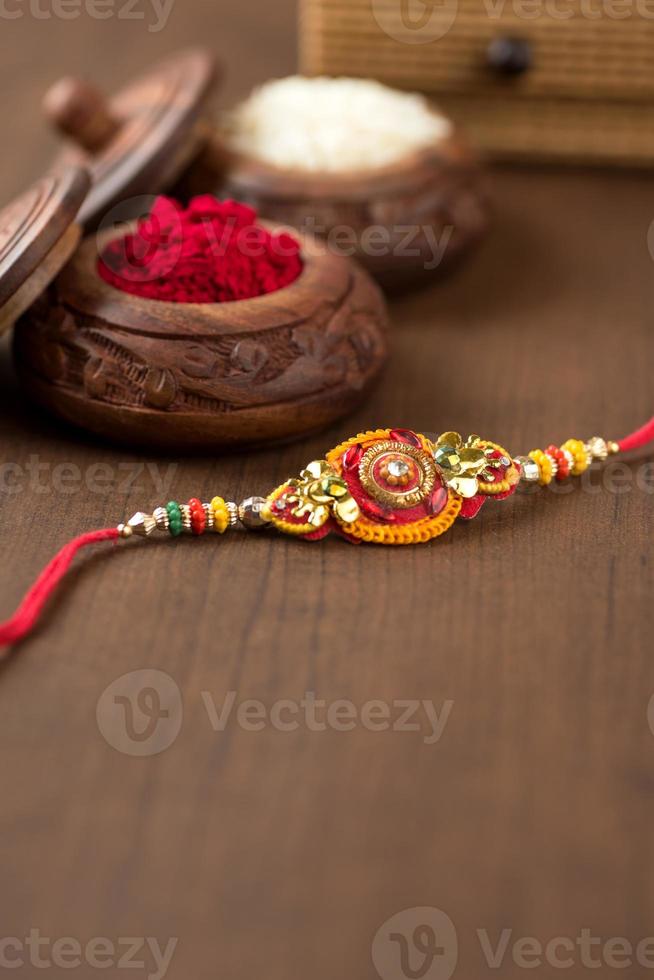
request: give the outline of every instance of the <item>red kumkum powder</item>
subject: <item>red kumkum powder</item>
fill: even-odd
[[[231,200],[220,201],[210,195],[202,195],[191,200],[187,208],[171,198],[157,197],[149,217],[139,220],[136,232],[108,243],[98,262],[98,272],[104,281],[127,293],[150,299],[178,303],[220,303],[248,299],[277,291],[295,281],[303,270],[299,242],[286,232],[272,233],[258,223],[255,209]]]

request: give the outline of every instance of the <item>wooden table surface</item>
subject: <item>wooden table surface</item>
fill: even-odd
[[[645,456],[618,470],[603,491],[600,476],[567,494],[542,492],[493,507],[432,545],[401,550],[350,547],[335,540],[313,546],[267,535],[130,547],[81,562],[40,632],[0,670],[2,892],[0,937],[105,938],[118,948],[120,936],[179,941],[166,975],[175,980],[376,978],[371,950],[376,932],[396,912],[428,906],[448,914],[458,935],[458,977],[492,976],[479,932],[497,947],[503,928],[513,930],[499,976],[512,978],[525,972],[511,944],[524,937],[626,937],[634,943],[654,932],[652,881],[654,744],[647,707],[654,691],[652,532],[653,474]],[[99,445],[29,408],[16,387],[8,347],[2,350],[0,398],[2,560],[0,606],[7,615],[44,562],[68,538],[174,495],[262,493],[350,433],[381,425],[480,431],[518,453],[572,436],[620,436],[653,414],[654,267],[646,239],[654,213],[654,179],[644,174],[504,169],[491,175],[496,213],[493,234],[454,279],[393,303],[392,359],[381,385],[357,415],[306,443],[250,455],[179,461]],[[4,200],[43,169],[54,146],[39,119],[39,95],[61,71],[85,72],[109,87],[157,56],[199,38],[227,62],[226,103],[267,77],[294,69],[294,3],[179,0],[164,31],[148,32],[146,23],[121,19],[36,20],[31,14],[4,23],[2,109],[5,137],[0,188]],[[151,744],[125,735],[132,714],[113,695],[138,696],[141,674],[103,693],[118,677],[144,668],[166,673],[184,705],[182,728],[166,751],[137,758],[120,749]],[[444,947],[425,974],[416,948],[410,971],[399,964],[400,940],[378,941],[374,959],[386,980],[415,976],[446,980],[453,965],[451,940],[438,929]],[[173,739],[180,719],[159,674],[145,678],[171,713],[159,721]],[[53,967],[44,975],[16,945],[3,951],[27,964],[15,976],[70,975],[49,946]],[[307,691],[332,708],[326,731],[307,718]],[[236,715],[236,707],[256,698],[267,713],[262,730]],[[388,706],[390,730],[373,731],[365,705],[375,699]],[[414,716],[420,730],[401,730],[398,701],[427,701]],[[413,928],[436,913],[405,912],[396,930],[414,944]],[[340,731],[333,705],[344,698],[357,714],[353,730]],[[231,691],[236,705],[220,731],[211,726]],[[300,717],[297,730],[283,731],[268,712],[282,699],[281,722]],[[578,945],[568,976],[586,975]],[[101,972],[87,958],[75,975],[87,978]],[[430,709],[440,718],[440,738],[431,737]],[[111,958],[106,977],[124,975]],[[546,963],[531,973],[558,976]]]

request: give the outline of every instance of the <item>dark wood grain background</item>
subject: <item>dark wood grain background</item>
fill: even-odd
[[[0,670],[1,935],[26,938],[31,928],[52,939],[138,936],[180,940],[167,976],[173,980],[373,978],[372,939],[386,918],[409,907],[432,906],[447,912],[459,933],[459,977],[491,976],[476,931],[513,929],[512,938],[578,936],[584,926],[605,939],[623,935],[634,942],[654,932],[652,884],[654,740],[646,714],[654,688],[652,645],[652,495],[643,458],[619,472],[616,485],[600,490],[600,478],[565,495],[544,492],[495,507],[431,545],[398,551],[326,543],[312,546],[266,535],[132,546],[82,562],[40,633]],[[654,180],[649,174],[502,170],[491,175],[496,214],[493,234],[455,279],[394,303],[393,360],[378,390],[359,414],[309,442],[251,455],[177,461],[101,446],[29,408],[15,384],[8,348],[2,351],[0,398],[2,562],[0,612],[9,613],[45,559],[68,538],[166,498],[264,492],[346,435],[379,424],[480,432],[518,452],[572,436],[620,436],[653,413],[654,267],[646,239],[654,213]],[[61,71],[83,72],[110,88],[162,53],[199,39],[226,60],[225,103],[295,64],[294,3],[178,0],[165,31],[151,33],[144,22],[117,19],[37,20],[31,15],[2,21],[2,200],[42,171],[54,146],[39,119],[39,96]],[[228,691],[271,705],[312,691],[326,702],[415,699],[454,703],[440,742],[425,744],[426,731],[313,731],[245,730],[232,719],[224,732],[213,732],[201,693],[209,691],[219,706]],[[95,705],[110,682],[142,667],[171,674],[183,695],[184,723],[176,742],[159,755],[135,759],[116,750],[99,734]],[[154,463],[171,484],[162,492],[146,469],[129,489],[127,466]],[[72,971],[26,967],[14,976],[68,976]],[[89,492],[100,462],[112,490]],[[85,965],[73,976],[123,976]],[[500,976],[523,976],[508,954]],[[577,956],[568,976],[587,975]],[[561,972],[544,966],[531,974],[556,977]]]

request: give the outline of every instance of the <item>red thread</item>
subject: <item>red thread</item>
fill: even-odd
[[[164,197],[157,198],[148,217],[139,221],[135,233],[110,241],[98,262],[98,273],[109,284],[125,292],[150,299],[178,303],[218,303],[249,299],[276,291],[291,284],[302,272],[299,242],[285,231],[274,233],[257,223],[256,210],[232,200],[219,201],[209,194],[193,198],[186,209],[177,201]]]
[[[43,570],[34,584],[28,591],[14,615],[8,620],[0,625],[0,647],[7,647],[17,643],[29,635],[37,624],[48,600],[69,569],[73,560],[78,552],[87,546],[109,540],[116,540],[120,537],[117,529],[111,528],[81,535],[64,546]]]
[[[643,447],[654,440],[654,416],[647,423],[633,433],[618,442],[618,445],[621,452],[625,452]]]

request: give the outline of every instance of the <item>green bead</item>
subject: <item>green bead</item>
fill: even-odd
[[[171,501],[166,505],[169,521],[169,532],[171,536],[179,536],[182,532],[182,517],[179,505],[175,501]]]

